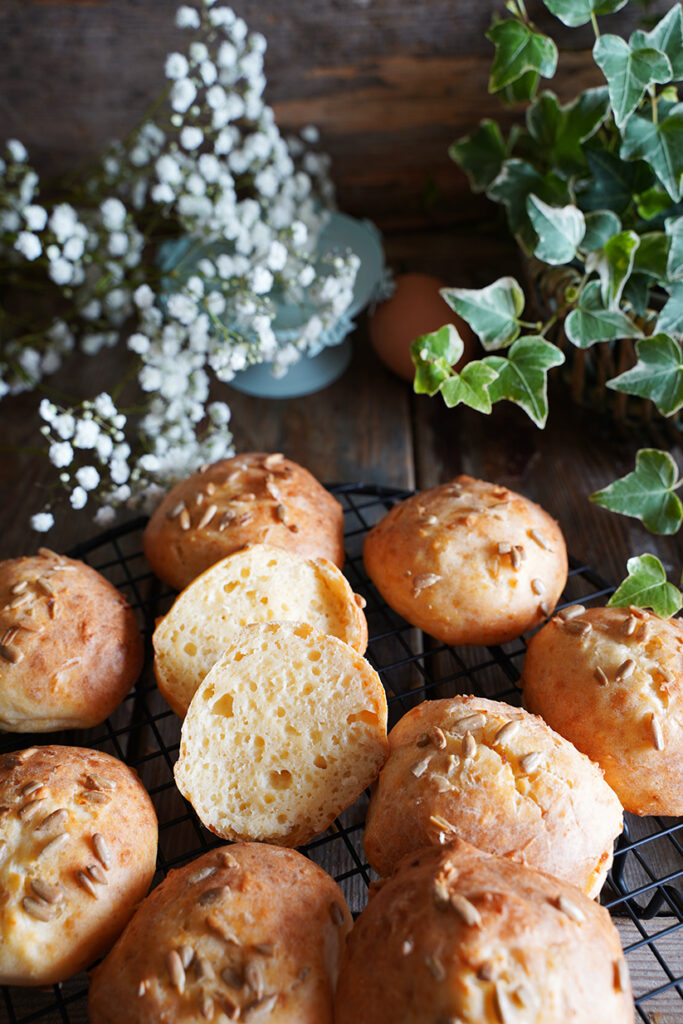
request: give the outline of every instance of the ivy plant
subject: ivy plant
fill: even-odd
[[[454,370],[463,348],[454,326],[422,336],[412,344],[416,392],[441,395],[449,406],[464,404],[488,413],[496,401],[507,400],[520,405],[538,427],[544,427],[548,415],[547,374],[564,362],[567,348],[587,349],[628,339],[634,344],[635,364],[606,383],[608,389],[650,400],[663,418],[683,410],[683,102],[679,102],[678,85],[683,79],[683,11],[677,3],[647,31],[638,29],[627,38],[605,31],[601,19],[623,8],[628,0],[542,0],[546,8],[567,27],[592,26],[595,38],[591,54],[605,81],[564,103],[540,82],[553,78],[558,64],[558,46],[532,23],[523,0],[507,0],[505,17],[497,18],[487,35],[495,50],[488,90],[508,102],[525,103],[524,120],[505,133],[494,120],[483,120],[471,134],[453,143],[449,154],[468,176],[473,192],[482,193],[504,208],[509,227],[525,254],[562,285],[553,291],[554,306],[540,323],[526,310],[532,307],[518,281],[508,275],[481,289],[446,287],[441,295],[478,336],[486,354],[458,371]],[[667,452],[641,451],[634,471],[592,497],[601,506],[638,518],[653,532],[673,533],[683,523],[683,506],[674,493],[679,473]]]

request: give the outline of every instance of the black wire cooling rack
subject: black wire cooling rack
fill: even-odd
[[[153,576],[142,554],[142,533],[146,520],[139,518],[96,537],[70,553],[96,568],[126,595],[137,614],[147,642],[145,667],[137,685],[110,719],[95,729],[48,734],[0,736],[0,753],[48,742],[97,748],[117,756],[135,769],[153,799],[159,820],[158,883],[169,869],[182,865],[220,842],[204,828],[174,785],[172,769],[179,749],[180,723],[156,689],[151,666],[151,639],[155,618],[169,608],[175,594]],[[344,484],[329,487],[345,508],[346,574],[354,590],[365,596],[370,639],[367,657],[379,673],[387,691],[391,727],[408,709],[427,698],[469,693],[520,704],[518,681],[526,647],[524,637],[504,646],[455,649],[439,644],[409,625],[386,605],[364,573],[361,547],[368,529],[409,492],[365,484]],[[639,1018],[651,1024],[674,1024],[683,1021],[683,821],[628,816],[601,900],[615,918],[629,964]],[[301,850],[331,873],[341,886],[354,913],[363,908],[372,876],[363,854],[362,835],[367,793],[326,832]],[[87,1022],[87,976],[83,974],[49,989],[2,988],[0,1016],[13,1024],[41,1021]],[[588,566],[571,559],[568,583],[561,604],[603,602],[613,589]]]

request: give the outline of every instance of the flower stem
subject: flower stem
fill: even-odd
[[[593,28],[596,40],[600,37],[600,33],[595,12],[596,11],[591,11],[591,24]]]

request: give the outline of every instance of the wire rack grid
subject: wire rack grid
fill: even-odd
[[[159,855],[155,885],[169,871],[219,844],[219,840],[205,829],[174,786],[173,767],[179,750],[180,722],[156,690],[151,663],[151,637],[156,617],[168,609],[176,595],[152,575],[142,553],[142,533],[146,520],[138,518],[77,547],[71,554],[96,568],[126,595],[137,614],[146,640],[146,665],[134,690],[107,721],[93,730],[36,735],[18,734],[0,736],[0,754],[45,742],[96,748],[117,756],[136,770],[154,802],[159,822]],[[497,647],[449,648],[410,626],[388,607],[368,579],[362,563],[362,546],[366,533],[389,509],[412,492],[365,484],[342,484],[329,486],[343,506],[345,518],[346,574],[353,588],[365,597],[370,639],[367,656],[384,683],[388,696],[390,726],[421,700],[470,693],[519,705],[518,681],[526,647],[525,638]],[[672,1024],[683,1019],[683,821],[627,816],[608,881],[600,898],[617,923],[631,972],[638,1018],[651,1024]],[[368,797],[366,793],[325,832],[300,850],[327,870],[340,885],[354,914],[364,907],[372,874],[363,855],[362,832]],[[87,976],[83,974],[48,989],[1,988],[0,1022],[6,1010],[8,1024],[61,1021],[76,1024],[87,1021]],[[568,583],[560,606],[573,603],[603,603],[613,589],[587,565],[571,559]]]

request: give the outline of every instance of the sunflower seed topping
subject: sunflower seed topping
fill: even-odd
[[[267,958],[272,956],[274,952],[274,947],[273,943],[260,943],[252,945],[252,949],[258,954]],[[335,923],[343,924],[343,914],[340,921]]]
[[[85,777],[86,786],[92,789],[98,789],[113,792],[116,788],[116,783],[107,777],[96,773],[91,773]]]
[[[599,684],[602,686],[607,685],[608,681],[607,675],[604,670],[601,666],[597,666],[594,670],[594,676]]]
[[[184,510],[186,506],[184,501],[180,501],[167,510],[166,514],[166,518],[170,520],[178,517],[183,510]]]
[[[404,940],[401,947],[401,951],[403,956],[408,956],[413,952],[414,948],[414,940],[412,937],[408,937],[408,938]]]
[[[29,584],[28,580],[24,579],[19,581],[11,586],[9,590],[10,594],[14,596],[18,595],[24,592],[27,588]]]
[[[32,594],[28,592],[24,592],[23,594],[15,598],[10,602],[9,607],[12,610],[16,610],[23,607],[33,600]]]
[[[413,592],[416,597],[422,590],[432,587],[443,578],[438,574],[432,573],[417,574],[413,579]]]
[[[664,749],[665,744],[662,726],[658,718],[652,713],[651,722],[651,731],[653,744],[656,750],[660,751]]]
[[[429,766],[431,758],[431,756],[427,756],[418,761],[411,767],[410,771],[416,778],[420,778],[425,772]]]
[[[546,591],[546,585],[540,578],[536,578],[531,581],[531,588],[534,593],[538,595],[543,595]]]
[[[204,503],[205,497],[204,492],[200,491],[195,494],[194,502],[195,506],[200,507]]]
[[[49,581],[46,577],[39,577],[36,583],[36,587],[44,594],[48,596],[54,596],[55,592],[54,589]]]
[[[86,870],[91,879],[98,884],[104,885],[108,885],[108,880],[105,872],[101,866],[95,862],[87,866]]]
[[[6,645],[10,645],[17,635],[19,631],[19,627],[13,626],[6,630],[0,642],[3,646]]]
[[[485,961],[479,968],[477,972],[477,976],[479,980],[490,982],[494,980],[496,973],[495,965],[490,961]]]
[[[171,982],[180,995],[184,993],[186,980],[185,972],[181,958],[179,954],[176,950],[171,950],[166,957],[166,965]]]
[[[216,504],[211,504],[206,508],[197,524],[197,529],[202,529],[208,526],[215,516],[218,510]]]
[[[541,763],[543,759],[543,754],[540,752],[532,752],[522,757],[519,763],[519,766],[522,772],[526,774],[530,773],[536,769]]]
[[[98,893],[93,881],[87,873],[81,869],[76,872],[76,878],[78,882],[93,898],[98,899]]]
[[[245,1012],[245,1019],[251,1019],[253,1011],[258,1011],[259,1015],[268,1013],[274,1008],[278,998],[278,993],[271,993],[264,996],[246,1007]]]
[[[244,974],[246,983],[254,993],[257,1000],[261,999],[264,993],[264,980],[261,965],[256,961],[251,961],[246,964]]]
[[[206,890],[198,897],[198,904],[201,906],[211,905],[221,899],[229,890],[229,885],[221,885]]]
[[[188,969],[192,962],[195,954],[194,948],[186,943],[178,948],[178,953],[180,957],[184,970]]]
[[[40,798],[29,802],[22,807],[18,812],[18,818],[23,821],[30,820],[46,803],[46,798]]]
[[[331,902],[329,909],[329,913],[332,921],[335,926],[340,927],[344,924],[344,915],[342,909],[337,902]]]
[[[622,630],[625,636],[630,636],[634,633],[636,629],[639,624],[639,620],[633,615],[629,615],[629,616],[624,622]]]
[[[547,539],[543,533],[537,529],[534,528],[529,531],[530,538],[543,549],[550,552],[552,549]]]
[[[27,797],[43,787],[43,783],[36,780],[28,782],[20,791],[22,797]]]
[[[181,530],[186,531],[190,529],[191,525],[191,521],[190,514],[187,508],[185,507],[179,512],[178,520]]]
[[[214,1015],[214,1004],[212,998],[206,993],[202,993],[200,1000],[200,1012],[202,1017],[206,1020],[212,1020]]]
[[[111,865],[111,855],[107,844],[103,836],[99,833],[95,833],[92,838],[94,852],[102,864],[105,869],[109,869]]]
[[[453,786],[443,775],[433,775],[431,778],[432,783],[437,792],[448,792],[453,790]]]
[[[443,981],[446,976],[446,971],[440,959],[435,955],[427,955],[425,958],[425,963],[433,977],[437,981]]]
[[[479,927],[482,922],[481,914],[474,904],[466,897],[460,893],[451,893],[450,898],[450,903],[451,907],[466,925],[473,927]]]
[[[565,631],[572,635],[576,636],[582,639],[588,636],[592,630],[591,622],[573,617],[568,620],[565,616],[564,621],[564,627]]]
[[[284,456],[283,453],[278,452],[269,455],[264,459],[263,464],[264,468],[268,471],[272,471],[280,467],[284,460]]]
[[[39,825],[36,826],[36,831],[48,830],[54,826],[64,824],[68,817],[68,811],[64,808],[58,808],[41,821]]]
[[[641,624],[640,630],[638,634],[638,639],[642,644],[646,643],[650,639],[651,631],[651,627],[649,622],[646,621]]]
[[[518,731],[520,725],[519,720],[510,720],[501,726],[497,731],[494,737],[494,743],[504,743],[511,739]]]
[[[234,989],[241,989],[244,983],[244,979],[239,971],[235,967],[229,966],[221,970],[221,978],[228,987]]]
[[[438,749],[444,749],[447,744],[446,736],[441,728],[437,726],[433,726],[429,731],[429,738],[432,744]]]
[[[22,907],[27,914],[37,920],[48,922],[54,918],[56,911],[55,907],[40,900],[35,899],[29,896],[22,899]]]
[[[544,618],[548,618],[550,615],[552,610],[550,604],[545,599],[539,603],[539,611]]]
[[[198,980],[213,980],[215,976],[213,968],[209,960],[204,956],[198,953],[195,957],[194,963],[195,971]]]
[[[630,986],[630,981],[628,967],[625,959],[623,958],[615,962],[615,988],[619,991],[626,993],[628,993]]]
[[[521,566],[523,558],[522,554],[522,550],[519,545],[515,545],[517,546],[512,547],[510,554],[511,558],[511,562],[513,570],[517,571]]]
[[[510,554],[512,549],[512,545],[508,542],[499,542],[497,548],[498,554],[503,555]]]
[[[68,841],[69,837],[66,832],[62,832],[47,843],[45,847],[40,852],[37,856],[41,857],[48,853],[53,853],[62,848]]]
[[[364,609],[367,605],[366,598],[359,594],[354,594],[354,598],[355,602],[360,609]]]
[[[10,663],[15,664],[21,661],[23,657],[23,653],[17,648],[8,644],[0,644],[0,656],[4,660]]]
[[[557,899],[556,904],[559,910],[576,923],[583,923],[585,920],[585,914],[572,900],[562,894]]]
[[[111,798],[109,794],[96,789],[83,792],[82,797],[87,803],[99,805],[105,805],[109,803]]]
[[[477,746],[476,741],[469,729],[465,734],[462,740],[462,754],[464,758],[472,758],[476,755]]]
[[[215,866],[205,866],[200,868],[191,875],[188,880],[189,884],[195,884],[201,881],[215,873],[218,868]]]
[[[615,677],[619,682],[630,678],[634,671],[636,666],[634,659],[629,658],[620,664],[616,671]]]
[[[39,899],[48,904],[54,904],[62,901],[64,897],[62,890],[57,886],[51,884],[39,878],[30,880],[30,887],[35,896]]]
[[[567,622],[584,613],[586,610],[585,606],[578,604],[574,604],[559,611],[558,614],[563,621]]]
[[[426,732],[419,735],[416,741],[416,746],[420,748],[427,747],[430,743],[430,736]]]
[[[466,730],[473,730],[484,726],[485,720],[483,713],[474,713],[476,714],[469,715],[457,720],[453,725]]]
[[[205,485],[205,491],[208,496],[213,496],[216,490],[216,486],[214,482],[210,481]]]
[[[227,528],[235,518],[235,513],[233,509],[228,509],[223,512],[217,525],[220,532],[221,532]]]
[[[137,994],[140,998],[145,996],[149,988],[149,983],[148,979],[142,979],[138,985]]]
[[[276,518],[281,522],[286,525],[287,521],[288,514],[286,506],[281,502],[276,505],[275,512]]]

